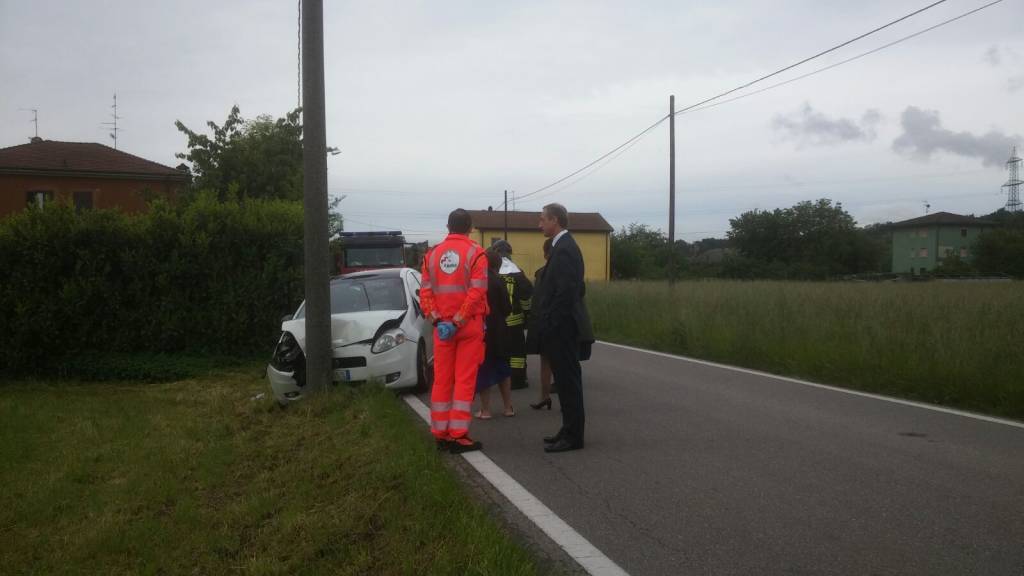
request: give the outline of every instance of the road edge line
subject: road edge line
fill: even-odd
[[[627,572],[610,559],[570,526],[483,453],[478,451],[460,454],[470,466],[471,466],[528,519],[550,538],[591,576],[629,576]],[[406,395],[402,398],[429,426],[430,416],[428,407],[416,395]]]
[[[760,376],[802,385],[905,405],[1008,426],[1024,429],[1024,423],[1002,418],[945,407],[921,402],[822,384],[776,374],[673,354],[605,341],[597,340],[598,344],[626,349],[722,369]]]

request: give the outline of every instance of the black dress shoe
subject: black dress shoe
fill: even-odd
[[[551,436],[544,436],[543,440],[545,444],[552,444],[556,443],[561,440],[562,436],[561,431],[555,435]]]
[[[583,449],[583,442],[572,442],[567,439],[563,438],[552,444],[548,445],[544,447],[545,452],[552,453],[562,452]]]
[[[448,444],[447,451],[453,454],[459,454],[474,451],[482,450],[482,442],[473,440],[467,436],[460,438],[451,440]]]

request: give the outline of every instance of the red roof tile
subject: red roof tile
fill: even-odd
[[[183,179],[187,177],[182,171],[126,153],[98,143],[87,143],[40,140],[26,144],[0,149],[0,170],[52,171],[57,172],[88,172],[159,176]]]
[[[613,232],[613,227],[598,213],[576,212],[570,211],[568,215],[569,221],[568,229],[574,231],[590,231]],[[504,229],[505,221],[504,210],[497,209],[495,210],[469,210],[474,227],[478,229],[485,229],[489,230]],[[508,229],[513,230],[539,230],[539,211],[508,211]]]
[[[965,216],[947,212],[937,212],[925,216],[893,223],[889,225],[892,228],[914,227],[936,225],[978,226],[995,226],[993,222],[986,221],[972,216]]]

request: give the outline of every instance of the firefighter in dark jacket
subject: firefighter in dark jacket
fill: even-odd
[[[506,240],[498,240],[492,244],[491,249],[503,258],[499,274],[507,289],[512,307],[512,313],[505,319],[508,331],[506,343],[512,375],[511,389],[522,389],[528,386],[526,371],[526,346],[525,331],[532,303],[533,285],[519,267],[511,260],[512,248]]]

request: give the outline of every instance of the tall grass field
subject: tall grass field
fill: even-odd
[[[693,281],[669,285],[663,282],[616,282],[588,285],[587,302],[598,339],[814,380],[814,381],[1024,420],[1024,283],[836,283]]]

